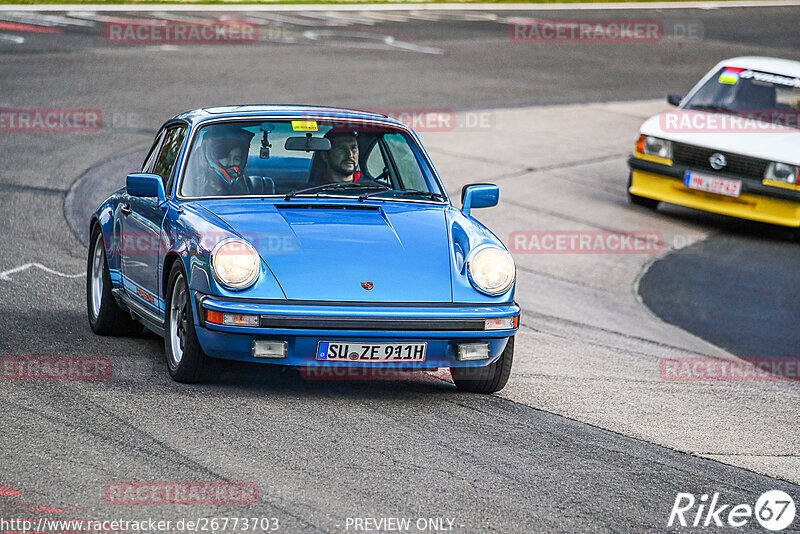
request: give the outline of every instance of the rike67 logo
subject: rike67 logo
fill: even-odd
[[[672,508],[667,525],[669,527],[697,527],[701,528],[716,527],[725,527],[740,528],[750,524],[753,518],[764,528],[771,531],[780,531],[785,529],[793,523],[796,513],[795,503],[791,496],[781,490],[771,490],[762,494],[756,501],[754,507],[747,503],[735,504],[721,504],[719,493],[714,493],[709,500],[709,495],[704,494],[697,498],[691,493],[678,493]]]

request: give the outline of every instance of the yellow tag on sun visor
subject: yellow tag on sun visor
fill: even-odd
[[[314,132],[318,131],[317,121],[291,121],[293,131],[312,131]]]

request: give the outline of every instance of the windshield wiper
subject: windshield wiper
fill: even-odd
[[[287,201],[300,194],[320,192],[328,190],[357,189],[379,189],[383,190],[385,186],[379,186],[360,184],[353,182],[342,182],[340,183],[332,183],[315,186],[293,191],[286,194],[284,198]]]
[[[398,190],[390,193],[389,197],[421,196],[427,197],[432,200],[445,200],[445,196],[438,193],[416,190]],[[369,193],[365,193],[359,196],[359,201],[363,201],[368,198],[385,193],[390,188],[386,188],[386,190],[373,192]]]
[[[698,105],[690,105],[689,109],[693,110],[712,111],[717,111],[734,113],[738,113],[737,110],[720,105],[714,104],[700,104]]]

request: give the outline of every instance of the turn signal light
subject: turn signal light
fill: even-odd
[[[515,316],[511,317],[505,317],[493,318],[485,319],[485,323],[484,330],[499,330],[512,329],[517,327],[518,325],[519,316]]]
[[[244,326],[255,327],[259,326],[260,317],[257,315],[243,314],[223,313],[223,324],[230,326]]]
[[[260,315],[226,313],[205,309],[205,320],[209,323],[230,326],[239,326],[258,327],[260,322]]]
[[[205,312],[205,321],[209,323],[218,324],[223,324],[223,313],[218,311],[206,309]]]
[[[636,152],[642,154],[644,154],[644,147],[646,136],[644,135],[640,135],[635,147]]]

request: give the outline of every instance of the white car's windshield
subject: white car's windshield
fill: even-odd
[[[277,120],[252,122],[235,121],[215,123],[201,128],[194,138],[181,187],[181,196],[188,197],[303,195],[349,195],[382,198],[405,198],[425,200],[444,200],[443,195],[417,144],[406,132],[388,127],[344,122],[328,123],[318,120]]]
[[[800,116],[800,78],[786,76],[730,66],[722,68],[709,79],[691,98],[684,107],[688,109],[733,113],[755,118],[759,120],[781,124],[798,129],[798,116]]]

